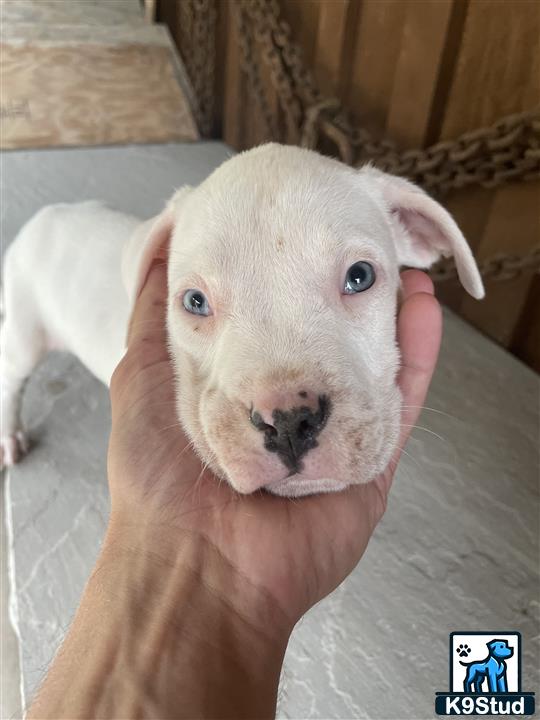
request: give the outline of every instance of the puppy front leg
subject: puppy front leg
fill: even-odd
[[[24,384],[24,378],[21,382],[14,380],[9,380],[3,375],[0,379],[0,391],[2,395],[1,429],[0,446],[0,468],[15,464],[28,449],[28,444],[20,422],[19,412],[21,391]]]
[[[20,417],[21,394],[26,380],[43,355],[45,350],[43,330],[33,310],[28,307],[27,303],[17,306],[16,295],[8,284],[6,288],[5,309],[6,316],[0,334],[0,468],[12,465],[18,461],[28,448]]]

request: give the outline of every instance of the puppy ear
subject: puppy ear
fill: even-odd
[[[417,186],[406,180],[369,167],[363,171],[375,179],[382,189],[383,195],[390,212],[399,264],[414,267],[427,268],[442,257],[454,256],[460,282],[470,295],[478,299],[483,298],[485,293],[481,277],[472,253],[461,231],[449,213],[438,203]]]
[[[141,223],[126,243],[123,250],[121,268],[122,278],[132,307],[143,286],[152,263],[156,259],[162,259],[165,264],[168,259],[168,247],[176,216],[182,201],[192,188],[185,186],[176,192],[161,213],[145,222]]]

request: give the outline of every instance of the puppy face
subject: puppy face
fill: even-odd
[[[424,266],[441,254],[432,244],[430,219],[406,205],[396,206],[384,175],[370,168],[358,171],[308,151],[270,144],[230,159],[197,188],[179,192],[168,207],[170,225],[168,325],[171,355],[178,375],[178,416],[204,462],[242,494],[262,488],[276,494],[292,496],[339,490],[353,483],[367,483],[386,467],[400,434],[400,395],[396,382],[399,357],[395,336],[396,308],[401,257],[414,266],[415,251],[433,256],[419,260]],[[416,251],[406,226],[415,225]],[[428,198],[403,180],[407,190]]]

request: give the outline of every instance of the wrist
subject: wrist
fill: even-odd
[[[110,520],[99,560],[113,566],[119,575],[122,570],[122,582],[126,587],[141,584],[151,588],[152,597],[163,599],[167,597],[178,607],[177,598],[189,587],[190,591],[214,601],[224,614],[237,619],[255,632],[272,640],[286,643],[296,622],[285,614],[273,597],[265,588],[255,584],[231,563],[215,542],[209,541],[203,533],[162,524],[133,523],[113,513]],[[145,602],[149,599],[145,593]]]
[[[169,668],[174,668],[174,689],[193,716],[213,716],[256,717],[273,716],[281,667],[291,628],[284,622],[279,610],[267,594],[252,586],[231,567],[216,548],[199,535],[152,527],[134,527],[113,518],[91,582],[98,585],[103,593],[111,598],[119,613],[117,621],[124,626],[123,635],[136,629],[137,645],[128,650],[121,662],[126,670],[131,662],[132,683],[165,698],[170,677]]]

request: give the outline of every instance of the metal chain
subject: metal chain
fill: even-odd
[[[463,134],[457,140],[441,142],[425,150],[411,150],[398,154],[394,152],[379,155],[375,162],[381,169],[410,178],[425,188],[439,195],[445,194],[451,190],[474,184],[489,188],[495,187],[513,179],[528,181],[540,179],[540,111],[505,117],[490,127]]]
[[[254,51],[252,34],[248,31],[245,22],[245,13],[240,3],[236,3],[231,6],[236,19],[239,43],[240,49],[243,57],[244,69],[248,77],[253,92],[255,96],[260,114],[263,121],[266,139],[273,139],[278,136],[278,132],[275,115],[272,111],[266,95],[265,87],[259,71],[260,65],[257,61]]]
[[[302,52],[299,46],[293,42],[290,26],[280,18],[280,9],[278,0],[241,0],[249,13],[256,29],[259,33],[272,41],[275,55],[280,57],[284,70],[284,74],[280,79],[281,89],[287,94],[292,93],[301,98],[306,105],[311,105],[318,102],[321,97],[313,77],[307,66],[303,61]]]
[[[193,88],[197,105],[194,110],[199,129],[203,136],[209,136],[211,132],[213,116],[215,92],[215,48],[217,12],[215,0],[185,0],[177,4],[179,16],[178,26],[180,51]]]
[[[236,0],[237,16],[243,17],[243,25],[244,31],[252,36],[259,45],[261,57],[268,67],[271,79],[278,93],[281,108],[283,109],[289,138],[298,139],[298,131],[301,124],[302,111],[301,105],[287,76],[287,68],[282,58],[276,49],[272,33],[265,21],[267,6],[266,0]],[[257,97],[260,107],[267,102],[263,85]],[[245,69],[249,72],[250,61],[245,58],[246,65]],[[250,58],[252,64],[257,62],[255,58]]]

